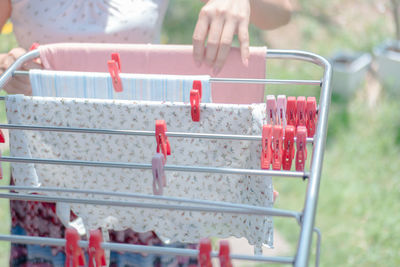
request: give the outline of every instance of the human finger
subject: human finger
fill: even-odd
[[[218,73],[222,68],[228,56],[231,46],[236,29],[237,25],[237,23],[233,21],[227,21],[224,25],[223,32],[222,32],[220,41],[216,58],[214,65],[214,73]]]
[[[202,61],[203,61],[205,48],[204,49],[206,37],[208,33],[209,27],[209,17],[203,11],[199,13],[199,18],[196,24],[192,39],[193,45],[193,56],[195,61],[197,65],[201,65]]]
[[[238,37],[240,44],[241,55],[242,61],[245,66],[248,66],[248,61],[250,53],[249,52],[249,31],[248,33],[249,22],[247,21],[243,21],[239,23],[238,30]]]
[[[208,35],[206,50],[205,57],[205,61],[207,65],[212,66],[214,63],[217,54],[224,25],[224,20],[221,18],[216,18],[211,22],[210,29]]]
[[[28,77],[13,77],[3,88],[7,93],[12,94],[18,94],[31,95],[32,93],[32,89],[28,79],[26,78]]]

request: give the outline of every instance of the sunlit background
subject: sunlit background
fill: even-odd
[[[334,92],[329,118],[328,144],[326,150],[320,191],[316,224],[322,232],[321,266],[400,266],[400,114],[400,90],[395,79],[383,80],[386,70],[392,71],[391,77],[400,77],[400,61],[386,60],[385,56],[389,54],[400,59],[399,49],[393,48],[385,52],[385,42],[396,39],[396,28],[392,13],[392,3],[397,1],[383,0],[301,0],[293,2],[295,9],[290,25],[266,33],[251,27],[251,46],[267,46],[273,49],[298,49],[317,53],[331,60],[334,64],[333,88]],[[171,0],[162,35],[162,43],[177,43],[190,44],[198,13],[202,5],[201,1]],[[304,79],[317,79],[321,77],[321,70],[308,63],[285,60],[272,60],[267,63],[267,78]],[[302,210],[307,182],[276,178],[273,183],[280,194],[275,207]],[[289,249],[288,257],[295,252],[299,233],[296,223],[286,219],[275,219],[275,229],[282,236]],[[307,95],[319,95],[319,87],[276,85],[266,87],[266,94]],[[12,32],[12,26],[9,22],[3,29],[0,39],[0,52],[4,53],[17,45]],[[10,224],[8,202],[2,199],[0,211],[0,232],[8,233]],[[9,249],[9,243],[0,242],[0,266],[7,266]],[[4,185],[8,183],[8,164],[3,164],[5,178],[0,182]],[[1,121],[6,121],[4,112],[1,112]],[[313,252],[312,263],[315,256]]]

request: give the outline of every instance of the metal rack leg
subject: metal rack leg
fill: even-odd
[[[315,266],[318,267],[319,267],[320,258],[321,246],[321,239],[322,235],[320,229],[316,227],[314,227],[313,232],[315,232],[317,236],[316,251],[316,257]]]

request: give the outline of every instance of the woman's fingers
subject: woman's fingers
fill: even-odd
[[[209,19],[205,12],[200,12],[198,21],[197,22],[194,32],[193,37],[193,55],[194,59],[197,64],[197,65],[201,65],[202,62],[204,57],[204,47],[206,38],[208,33],[209,25]]]
[[[249,48],[249,39],[248,28],[250,17],[250,5],[249,0],[209,0],[200,12],[199,17],[193,36],[193,53],[194,59],[199,66],[203,60],[210,66],[214,66],[214,73],[220,72],[228,56],[234,36],[237,32],[241,48],[241,55],[243,64],[248,66]],[[207,47],[204,46],[207,38]]]
[[[226,60],[230,50],[233,39],[236,29],[236,27],[235,22],[231,21],[227,21],[224,26],[223,32],[221,36],[218,50],[218,54],[217,54],[214,66],[214,73],[218,73],[222,68]]]
[[[220,41],[222,33],[224,26],[224,21],[222,18],[218,18],[213,20],[210,26],[207,43],[205,58],[205,61],[208,66],[213,66],[216,58],[220,43]]]
[[[247,67],[248,66],[249,52],[249,34],[248,30],[249,22],[243,21],[239,24],[238,33],[238,38],[240,43],[241,55],[242,60],[243,64]]]

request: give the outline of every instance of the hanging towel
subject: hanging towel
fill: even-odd
[[[150,45],[136,44],[132,45],[120,44],[96,44],[68,43],[62,44],[43,45],[39,47],[40,57],[45,69],[56,70],[98,72],[108,72],[107,63],[113,52],[119,52],[121,60],[121,73],[163,74],[180,75],[209,75],[213,77],[232,78],[249,78],[264,79],[266,74],[266,55],[267,51],[266,47],[250,47],[250,55],[248,68],[244,66],[241,61],[240,50],[237,48],[232,48],[223,68],[217,75],[213,75],[212,69],[204,64],[200,67],[197,67],[193,59],[192,50],[192,46],[184,45]],[[219,83],[215,83],[212,87],[212,98],[214,103],[233,103],[240,104],[261,103],[264,99],[264,92],[265,86],[261,84]]]
[[[168,102],[85,99],[30,97],[20,95],[6,96],[7,118],[11,124],[45,125],[50,126],[117,129],[153,130],[157,119],[165,119],[169,131],[180,132],[233,134],[245,135],[260,135],[265,111],[265,104],[243,105],[211,104],[201,104],[201,122],[192,122],[189,104]],[[246,237],[250,244],[260,246],[264,243],[272,246],[272,218],[262,216],[212,213],[117,207],[107,208],[100,206],[77,204],[71,204],[71,209],[82,218],[87,229],[94,229],[98,228],[119,230],[131,228],[139,232],[154,230],[158,235],[168,238],[173,242],[196,242],[204,236],[226,237],[231,236]],[[37,131],[10,130],[10,156],[51,159],[141,163],[149,163],[156,150],[156,142],[154,136],[131,136]],[[17,185],[85,189],[152,194],[152,183],[153,179],[151,170],[121,169],[115,168],[13,163],[12,168],[13,176]],[[261,176],[231,175],[211,173],[181,172],[166,171],[168,184],[164,189],[164,195],[169,196],[248,204],[263,207],[271,207],[273,198],[271,178]],[[169,138],[172,154],[168,157],[167,164],[176,165],[259,169],[260,143],[252,141],[222,140],[183,138]],[[83,195],[69,193],[47,193],[70,198],[77,198]],[[117,196],[108,199],[123,200]]]
[[[202,83],[202,102],[211,103],[210,77],[205,75],[201,76],[165,75],[153,74],[129,74],[121,73],[120,76],[123,87],[123,92],[115,92],[112,83],[110,73],[60,71],[38,70],[29,70],[29,74],[32,87],[32,95],[37,96],[68,97],[83,98],[117,99],[134,100],[146,100],[188,102],[190,101],[190,92],[194,80],[200,80]]]

